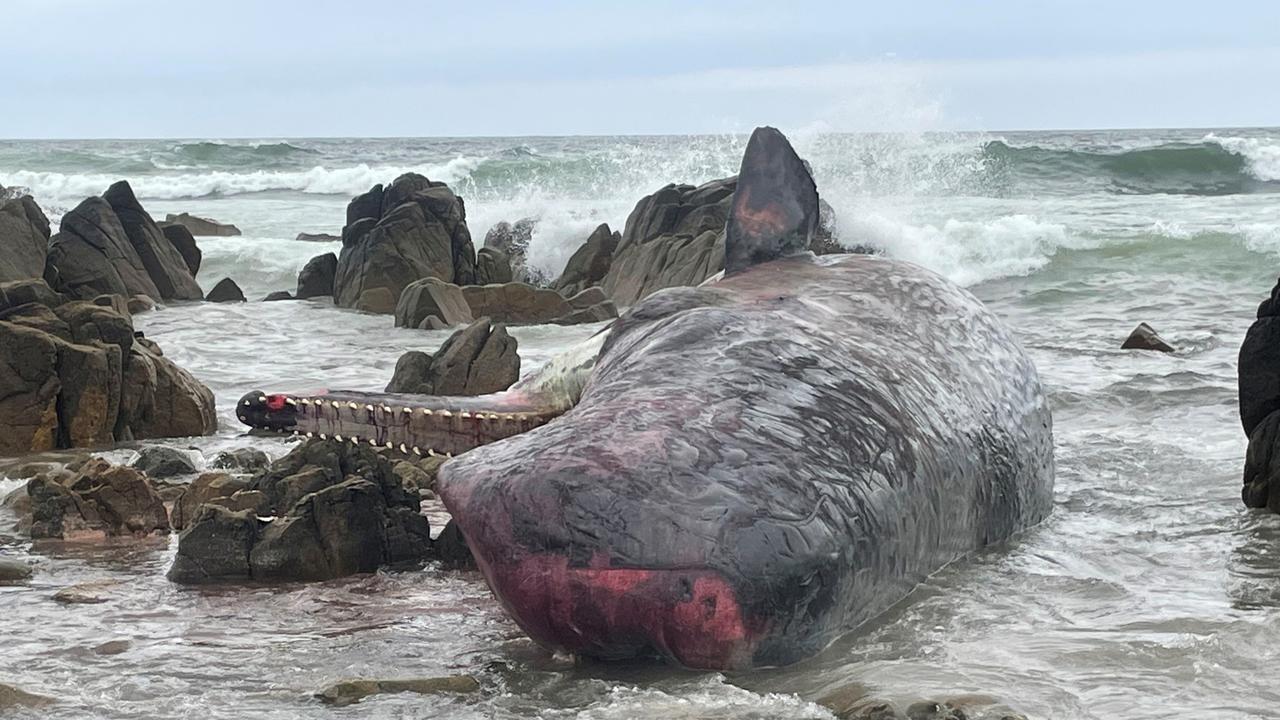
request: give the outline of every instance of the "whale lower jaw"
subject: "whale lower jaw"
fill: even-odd
[[[712,569],[671,569],[570,567],[567,557],[551,554],[533,555],[496,567],[477,554],[478,564],[505,608],[530,637],[546,647],[604,660],[663,658],[688,668],[703,670],[730,670],[751,667],[757,647],[766,630],[765,624],[746,615],[735,590],[725,578]]]

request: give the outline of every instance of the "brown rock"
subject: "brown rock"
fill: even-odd
[[[334,289],[334,278],[338,264],[337,256],[333,253],[326,253],[310,259],[299,273],[297,284],[296,298],[301,299],[308,299],[314,297],[332,297]]]
[[[599,285],[603,281],[611,266],[614,254],[622,234],[612,231],[607,224],[601,224],[592,233],[584,244],[572,255],[560,277],[555,282],[552,287],[566,297],[576,295],[591,287]]]
[[[194,236],[214,236],[225,237],[241,235],[241,231],[234,225],[222,223],[214,220],[200,217],[185,212],[180,214],[167,214],[165,222],[169,224],[175,224],[183,226]]]
[[[553,290],[537,288],[527,284],[514,282],[501,285],[468,286],[461,289],[473,317],[488,317],[495,322],[515,324],[536,324],[547,323],[571,313],[572,309],[563,296]]]
[[[198,300],[203,298],[203,292],[195,280],[186,258],[166,235],[159,228],[137,200],[129,184],[123,180],[110,186],[102,197],[110,205],[153,283],[159,291],[158,295],[143,293],[164,300]],[[126,297],[136,293],[124,293]]]
[[[0,249],[0,283],[23,280],[39,279],[43,276],[50,233],[49,222],[37,204],[29,197],[6,199],[0,196]]]
[[[458,675],[453,676],[430,678],[386,680],[352,680],[340,682],[321,691],[316,696],[325,703],[340,706],[350,705],[372,695],[394,693],[410,693],[434,695],[439,694],[468,694],[480,691],[480,683],[472,676]]]
[[[173,505],[171,522],[174,529],[181,530],[185,528],[189,520],[194,517],[199,506],[216,499],[228,497],[248,487],[249,481],[242,479],[237,479],[225,473],[213,472],[199,475],[177,499]]]
[[[1175,348],[1162,339],[1151,326],[1144,322],[1139,324],[1122,344],[1121,349],[1152,350],[1167,353],[1176,352]]]
[[[152,280],[120,220],[108,202],[102,198],[95,197],[87,199],[62,217],[60,232],[51,239],[47,263],[56,270],[58,281],[57,289],[72,296],[87,300],[102,294],[114,294],[127,297],[140,293],[157,298],[164,297]]]
[[[11,685],[0,683],[0,711],[7,711],[22,708],[43,708],[54,704],[58,701],[53,698],[28,692]]]
[[[520,363],[516,340],[509,335],[503,325],[491,323],[487,318],[482,318],[451,336],[433,356],[415,351],[404,354],[397,363],[396,370],[386,391],[443,395],[479,395],[505,390],[518,379]]]
[[[395,323],[397,327],[417,328],[428,318],[434,316],[448,326],[470,323],[473,321],[473,315],[462,290],[459,286],[444,282],[436,278],[427,278],[411,283],[402,293],[395,309]]]
[[[184,225],[165,222],[161,224],[160,228],[164,236],[181,256],[190,273],[193,277],[197,275],[202,261],[202,253],[191,232]]]
[[[236,283],[230,278],[223,278],[211,289],[206,298],[210,302],[222,303],[227,302],[246,302],[246,299],[242,291]]]
[[[0,454],[8,455],[49,450],[56,447],[58,436],[57,398],[61,390],[61,382],[57,373],[58,342],[54,337],[37,330],[0,321],[0,423],[6,430],[0,434]]]

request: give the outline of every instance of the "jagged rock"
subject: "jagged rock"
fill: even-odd
[[[1258,309],[1256,321],[1251,325],[1240,348],[1238,360],[1238,390],[1240,414],[1246,435],[1252,437],[1257,426],[1272,413],[1280,409],[1280,318],[1280,283],[1278,281],[1269,298],[1261,303]]]
[[[400,296],[395,312],[395,323],[397,327],[417,328],[428,318],[435,316],[446,326],[450,326],[473,322],[473,315],[461,288],[456,285],[442,281],[436,278],[427,278],[411,283]]]
[[[456,522],[451,518],[440,534],[433,542],[433,557],[441,562],[445,568],[457,570],[476,570],[475,560]]]
[[[234,225],[222,223],[214,220],[200,217],[185,212],[178,214],[167,214],[165,223],[181,225],[187,229],[193,236],[214,236],[225,237],[241,235],[241,231]]]
[[[503,252],[494,248],[482,247],[477,253],[476,284],[482,285],[511,282],[514,278],[509,257]]]
[[[431,695],[442,694],[468,694],[480,691],[480,684],[474,677],[464,675],[442,677],[410,679],[378,680],[350,680],[337,683],[321,691],[317,696],[323,702],[340,707],[352,704],[372,695],[396,693],[410,693]]]
[[[611,231],[607,224],[601,224],[592,233],[584,244],[572,255],[560,277],[552,286],[556,290],[566,297],[577,295],[588,288],[599,285],[604,279],[610,268],[616,248],[621,238],[621,233]]]
[[[136,295],[129,298],[126,302],[126,309],[130,315],[148,311],[155,309],[156,305],[154,300],[144,295]]]
[[[401,357],[386,391],[440,395],[479,395],[505,390],[518,379],[520,364],[516,340],[508,334],[503,324],[492,324],[488,318],[481,319],[454,333],[433,356],[413,350]]]
[[[343,232],[343,246],[335,273],[334,296],[336,305],[373,312],[392,313],[403,290],[416,280],[431,277],[459,284],[475,282],[475,253],[466,223],[464,203],[443,183],[433,182],[420,175],[409,173],[397,178],[385,191],[380,185],[353,200],[348,208],[348,223]]]
[[[54,308],[66,302],[66,297],[52,290],[48,284],[42,279],[30,279],[0,283],[0,311],[27,304],[36,303],[50,308]]]
[[[194,474],[198,469],[193,459],[186,453],[171,447],[154,445],[144,447],[140,450],[137,458],[129,466],[145,473],[152,478],[163,478]]]
[[[1176,351],[1174,347],[1168,343],[1147,323],[1143,322],[1136,327],[1120,347],[1124,349],[1152,350],[1167,353],[1172,353]]]
[[[568,299],[568,303],[573,310],[568,314],[552,321],[564,325],[605,321],[619,317],[615,304],[605,296],[603,290],[598,287],[590,287]]]
[[[301,242],[341,242],[341,237],[326,233],[304,233],[297,234],[295,240]]]
[[[562,295],[553,290],[535,287],[524,283],[514,282],[501,285],[468,286],[461,289],[473,317],[488,317],[497,322],[517,324],[538,324],[551,322],[570,313],[572,309]]]
[[[212,391],[187,372],[164,357],[154,354],[144,346],[136,343],[130,352],[121,402],[121,417],[127,424],[130,432],[117,432],[117,440],[132,439],[136,440],[207,435],[216,431],[216,411]]]
[[[148,215],[136,198],[129,184],[123,180],[110,186],[102,197],[110,205],[159,294],[143,293],[164,300],[198,300],[203,298],[203,293],[197,283],[185,257]]]
[[[26,563],[16,560],[0,558],[0,585],[23,583],[32,576],[32,571],[31,566]]]
[[[184,225],[165,222],[160,224],[160,228],[165,237],[178,252],[183,259],[190,273],[193,277],[197,275],[202,261],[202,252],[190,231]]]
[[[256,472],[268,466],[270,460],[266,453],[256,448],[249,448],[245,447],[219,453],[209,466],[216,469],[225,469],[240,472]]]
[[[49,222],[37,204],[29,196],[6,200],[0,197],[0,283],[41,278],[44,272],[50,234]]]
[[[483,247],[501,253],[506,260],[511,276],[507,281],[523,282],[537,286],[544,286],[546,280],[541,273],[527,265],[527,250],[537,223],[537,218],[523,218],[512,224],[502,220],[494,225],[486,234]]]
[[[238,284],[229,278],[222,278],[213,288],[208,294],[206,299],[210,302],[222,303],[227,302],[246,302],[246,299]]]
[[[220,498],[228,498],[240,491],[248,489],[249,481],[220,472],[203,473],[196,478],[174,502],[171,517],[171,525],[176,530],[182,530],[195,515],[201,505]]]
[[[292,300],[296,299],[289,291],[273,291],[263,298],[263,302],[268,302],[288,300]]]
[[[613,260],[601,286],[616,304],[628,306],[657,290],[667,287],[698,284],[724,267],[724,229],[732,196],[736,186],[736,178],[726,178],[695,187],[688,185],[669,185],[640,201],[630,215],[613,255]]]
[[[338,257],[333,253],[326,253],[310,259],[300,272],[298,277],[296,297],[300,299],[308,299],[314,297],[332,297],[334,293],[334,278],[338,263]]]
[[[119,219],[109,203],[101,197],[90,197],[62,217],[59,233],[50,240],[48,264],[56,269],[58,280],[57,290],[86,300],[102,294],[114,294],[128,297],[140,293],[157,299],[164,297],[151,278]]]
[[[163,502],[145,475],[132,468],[114,465],[102,458],[91,458],[66,484],[53,477],[42,474],[28,481],[27,490],[32,506],[32,523],[30,532],[33,539],[46,538],[68,539],[84,535],[127,536],[142,536],[169,531],[168,515]]]
[[[417,494],[405,488],[387,459],[368,447],[313,439],[299,446],[253,478],[247,489],[230,496],[260,503],[252,510],[231,510],[216,504],[219,499],[199,504],[194,517],[180,537],[178,554],[168,576],[176,582],[199,583],[247,580],[270,582],[327,579],[357,572],[369,572],[383,565],[423,559],[429,548],[429,525],[420,513]],[[268,513],[275,519],[259,524],[256,516]]]

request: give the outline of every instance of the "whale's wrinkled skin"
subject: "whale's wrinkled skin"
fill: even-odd
[[[482,408],[485,428],[518,407],[526,425],[489,439],[429,427],[434,438],[462,454],[442,466],[438,488],[496,596],[530,637],[550,647],[605,659],[659,657],[696,669],[730,669],[791,663],[812,654],[905,597],[920,581],[952,560],[1032,526],[1050,512],[1053,481],[1051,417],[1034,367],[1009,330],[970,293],[918,266],[871,255],[813,257],[803,252],[816,212],[817,192],[784,137],[762,128],[748,147],[726,236],[727,277],[700,287],[663,290],[636,304],[598,338],[593,363],[570,363],[584,378],[568,392],[552,392],[545,372],[497,396],[464,401]],[[244,402],[254,424],[294,430],[320,427],[287,411],[271,414],[255,395]],[[375,445],[404,433],[361,408],[329,429],[365,424]],[[398,398],[411,418],[425,409],[436,424],[443,406],[455,424],[459,398]]]

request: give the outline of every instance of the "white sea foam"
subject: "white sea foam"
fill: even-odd
[[[1228,136],[1219,136],[1211,132],[1203,138],[1203,142],[1216,144],[1232,153],[1242,156],[1247,161],[1250,174],[1262,181],[1280,181],[1280,142],[1273,138],[1251,138]]]
[[[927,267],[962,285],[968,285],[1002,277],[1027,275],[1045,266],[1060,248],[1078,244],[1062,224],[1042,221],[1030,215],[1015,214],[982,221],[949,219],[939,225],[903,222],[875,211],[841,219],[841,236],[846,241],[864,242],[883,249],[891,256]]]
[[[249,172],[209,171],[204,172],[137,176],[128,179],[136,194],[141,200],[194,198],[233,195],[278,190],[316,194],[352,196],[365,191],[377,183],[386,183],[405,172],[418,172],[431,178],[453,184],[467,177],[485,158],[461,156],[439,165],[411,166],[371,166],[366,164],[334,169],[317,166],[307,170],[291,171],[260,170]],[[122,178],[117,175],[100,173],[76,174],[20,170],[0,174],[0,185],[28,187],[37,200],[73,204],[86,197],[100,194],[111,184]]]

